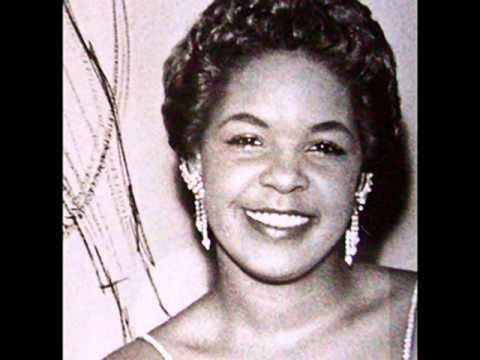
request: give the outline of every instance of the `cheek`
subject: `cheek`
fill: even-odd
[[[309,166],[309,175],[319,187],[318,191],[324,195],[331,199],[338,199],[338,201],[345,201],[345,199],[353,199],[353,196],[356,189],[361,167],[361,160],[356,156],[344,162],[326,162],[323,164],[314,164]]]
[[[310,194],[315,200],[319,209],[327,222],[336,228],[342,228],[346,226],[350,218],[354,204],[354,196],[357,186],[357,182],[360,171],[360,167],[357,162],[350,162],[341,166],[336,166],[326,167],[322,169],[317,169],[316,176],[315,186]]]
[[[205,204],[207,208],[209,222],[212,229],[217,236],[229,236],[232,231],[232,227],[236,224],[236,216],[240,216],[234,210],[238,210],[235,201],[247,191],[255,187],[255,180],[257,176],[255,169],[249,166],[243,166],[236,161],[230,159],[220,152],[207,152],[203,158],[203,176],[206,193]]]
[[[334,233],[343,232],[348,224],[351,216],[354,204],[354,188],[350,187],[348,183],[346,186],[341,189],[330,189],[327,194],[328,200],[323,202],[323,209],[324,221],[328,226],[328,230]]]
[[[208,157],[208,160],[204,162],[204,166],[203,177],[207,193],[215,198],[219,196],[231,198],[237,193],[247,186],[253,176],[252,172],[248,170],[248,167],[241,167],[238,163],[227,158],[221,154],[217,154]]]
[[[340,171],[334,175],[336,176],[323,177],[326,179],[323,183],[324,184],[322,192],[329,200],[328,202],[341,208],[345,205],[353,203],[354,195],[356,189],[357,177],[358,177],[357,172],[345,171]]]
[[[256,161],[249,159],[239,159],[238,155],[227,151],[216,143],[204,147],[202,154],[202,159],[203,179],[207,193],[207,201],[212,203],[222,200],[222,202],[228,202],[227,207],[238,196],[242,193],[258,186],[258,179],[264,166],[262,162]]]

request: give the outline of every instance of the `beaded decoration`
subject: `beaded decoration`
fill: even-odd
[[[355,199],[356,205],[353,211],[350,228],[346,231],[345,238],[345,261],[350,267],[353,262],[353,257],[356,256],[358,243],[360,242],[359,231],[360,230],[359,223],[359,213],[364,210],[367,199],[368,194],[372,191],[373,183],[373,173],[362,173],[361,178],[361,182],[358,190],[355,194]]]
[[[413,342],[413,338],[415,323],[415,318],[417,303],[417,292],[418,284],[416,284],[412,297],[411,302],[408,318],[407,329],[405,335],[404,342],[403,353],[402,360],[411,360],[411,355]]]
[[[195,211],[195,224],[197,229],[202,235],[202,244],[207,251],[210,249],[211,242],[208,236],[208,226],[206,210],[204,204],[205,191],[204,189],[203,182],[201,176],[197,172],[193,172],[189,170],[187,163],[184,159],[180,159],[180,164],[179,166],[180,172],[186,184],[188,189],[192,191],[195,199],[194,201]]]

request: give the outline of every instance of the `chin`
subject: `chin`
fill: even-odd
[[[267,261],[260,261],[259,258],[253,259],[254,263],[243,266],[239,264],[243,271],[255,279],[265,283],[274,284],[284,284],[296,281],[312,271],[316,266],[317,262],[312,261],[312,263],[305,263],[305,259],[301,264],[290,261],[281,261],[279,258],[277,262],[270,256]]]
[[[311,273],[329,254],[335,243],[334,237],[330,236],[332,228],[327,220],[323,222],[324,229],[320,229],[322,222],[317,218],[290,231],[282,229],[278,230],[273,227],[264,229],[249,221],[246,216],[239,218],[232,216],[234,220],[225,218],[217,223],[212,222],[212,229],[221,253],[225,254],[229,264],[238,268],[253,279],[266,283],[275,284],[284,284],[296,281]],[[232,224],[227,226],[222,224]]]

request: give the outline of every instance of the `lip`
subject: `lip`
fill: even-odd
[[[309,214],[296,210],[281,210],[269,208],[253,209],[248,209],[244,208],[244,215],[251,226],[254,229],[261,234],[269,238],[276,240],[299,238],[309,230],[313,224],[314,215]],[[264,212],[268,212],[283,215],[295,215],[309,218],[309,221],[304,224],[286,228],[272,226],[256,220],[247,215],[245,211]]]
[[[265,212],[278,214],[283,215],[290,215],[306,217],[311,218],[311,219],[315,217],[315,215],[307,213],[294,209],[286,209],[286,210],[270,208],[268,207],[264,207],[266,208],[244,208],[245,211],[261,212]]]

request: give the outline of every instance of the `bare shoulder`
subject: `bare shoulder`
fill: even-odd
[[[352,296],[354,304],[352,307],[358,313],[371,312],[373,311],[382,313],[390,319],[393,323],[402,324],[406,321],[405,317],[408,313],[417,278],[416,273],[411,271],[389,268],[374,264],[360,263],[356,263],[353,269],[354,289]]]
[[[162,356],[154,349],[143,341],[137,339],[115,351],[106,357],[105,360],[138,360],[151,359],[153,360],[158,359],[162,359]]]
[[[173,357],[200,358],[207,352],[207,349],[211,349],[221,335],[220,324],[217,314],[218,307],[215,305],[212,294],[208,294],[174,317],[164,324],[152,330],[150,334],[153,338],[163,345],[167,351],[171,353]]]
[[[412,303],[412,299],[417,279],[417,274],[411,271],[389,268],[373,264],[359,264],[355,271],[355,277],[359,296],[363,299],[364,309],[370,310],[374,308],[381,318],[388,319],[391,335],[402,339],[406,329],[409,311]]]
[[[406,321],[412,301],[412,299],[417,281],[417,276],[416,272],[405,270],[377,266],[377,271],[382,273],[385,279],[384,284],[385,288],[388,289],[388,302],[391,316],[402,324],[406,325]]]
[[[213,311],[208,309],[211,307],[208,294],[191,305],[165,323],[155,328],[148,333],[157,342],[173,357],[190,357],[203,352],[209,335],[213,334],[212,328],[214,321]],[[105,358],[107,360],[127,360],[164,359],[151,345],[144,341],[137,339],[114,352]],[[197,329],[202,329],[201,333]]]
[[[355,268],[355,277],[356,281],[365,291],[374,293],[376,291],[389,293],[389,296],[394,296],[411,295],[417,280],[417,273],[412,271],[386,267],[375,264],[359,263]]]
[[[416,273],[411,271],[394,269],[371,264],[356,263],[352,271],[354,282],[354,290],[351,295],[351,311],[350,316],[354,323],[361,324],[355,333],[355,337],[362,338],[367,342],[374,342],[378,345],[378,349],[393,354],[401,354],[407,328],[409,312],[417,278]]]

